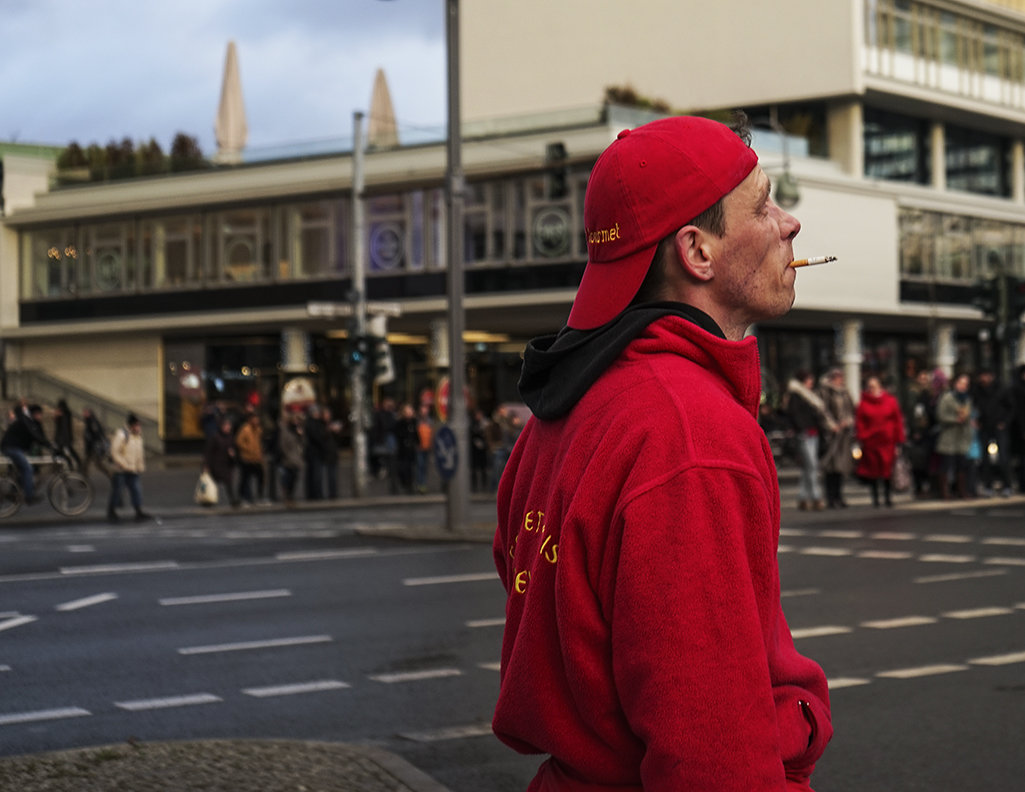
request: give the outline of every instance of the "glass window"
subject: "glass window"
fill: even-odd
[[[910,278],[922,277],[932,274],[935,256],[934,249],[938,217],[935,213],[916,209],[903,209],[899,217],[900,238],[900,257],[901,275]]]
[[[201,279],[200,253],[202,241],[202,225],[197,218],[190,216],[172,216],[143,222],[141,226],[140,252],[142,285],[154,288],[178,288],[199,283]]]
[[[335,228],[334,205],[328,201],[318,201],[297,205],[294,216],[296,224],[295,264],[296,272],[304,276],[331,274],[338,269],[337,248],[335,241]]]
[[[270,272],[271,250],[270,225],[270,211],[265,208],[253,209],[238,209],[217,213],[218,245],[218,271],[221,280],[237,283],[246,283],[268,279]]]
[[[874,178],[923,184],[930,184],[930,140],[928,126],[923,120],[866,107],[864,113],[864,128],[863,135],[865,176]]]
[[[1008,159],[1009,146],[1006,140],[983,132],[947,125],[945,136],[946,183],[949,189],[1005,197],[1010,195],[1006,164]]]
[[[69,287],[84,295],[93,291],[101,293],[125,291],[134,287],[135,281],[133,239],[130,222],[122,222],[84,226],[85,256],[79,256],[69,275]]]
[[[961,41],[958,32],[958,19],[956,15],[944,10],[940,13],[939,30],[939,54],[941,61],[950,65],[959,65],[962,61],[960,54]]]
[[[37,229],[23,234],[22,251],[22,273],[21,294],[24,299],[61,296],[65,294],[66,274],[74,271],[78,266],[79,250],[76,240],[77,236],[75,228],[71,226]]]
[[[972,237],[969,218],[951,215],[942,215],[940,232],[936,242],[936,277],[943,279],[970,279],[972,275]]]
[[[399,194],[373,196],[366,200],[366,215],[367,231],[369,235],[367,247],[369,258],[369,271],[380,272],[391,272],[401,269],[406,258],[407,242],[406,238],[407,220],[403,196]]]

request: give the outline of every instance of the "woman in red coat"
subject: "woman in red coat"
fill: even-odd
[[[886,506],[892,506],[890,480],[897,447],[905,442],[904,424],[900,408],[896,399],[883,388],[878,377],[873,376],[868,379],[856,412],[856,435],[861,448],[861,456],[855,473],[870,484],[874,506],[879,506],[878,482],[883,481],[884,501]]]

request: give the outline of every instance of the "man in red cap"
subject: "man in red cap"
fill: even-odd
[[[781,608],[777,557],[781,502],[773,456],[756,419],[761,389],[756,339],[744,336],[751,323],[787,313],[794,300],[793,240],[801,224],[771,201],[769,183],[745,137],[712,120],[676,116],[622,133],[598,159],[588,182],[584,212],[589,259],[565,329],[528,345],[519,386],[533,414],[510,458],[499,489],[495,560],[508,595],[500,691],[493,724],[497,736],[519,751],[548,754],[529,791],[809,790],[810,773],[832,734],[826,680],[819,666],[796,651]]]

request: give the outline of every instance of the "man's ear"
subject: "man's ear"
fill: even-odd
[[[693,225],[689,225],[681,228],[675,236],[675,247],[680,262],[689,276],[701,281],[710,280],[713,274],[712,267],[713,255],[712,238],[708,233]]]

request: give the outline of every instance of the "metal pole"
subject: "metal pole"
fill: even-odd
[[[351,287],[353,306],[353,331],[358,338],[366,335],[366,323],[364,206],[363,202],[364,174],[363,113],[356,111],[353,120],[352,228],[351,247]],[[368,475],[367,462],[367,415],[365,379],[366,361],[355,362],[350,359],[351,393],[351,414],[353,461],[353,496],[360,499],[366,495]]]
[[[448,307],[450,372],[449,415],[450,426],[456,441],[458,460],[455,473],[448,483],[447,506],[447,529],[455,534],[468,528],[469,496],[469,425],[464,396],[465,371],[463,337],[465,319],[463,303],[463,250],[464,182],[461,158],[461,128],[459,66],[459,0],[446,0],[446,21],[448,117],[447,173]]]

